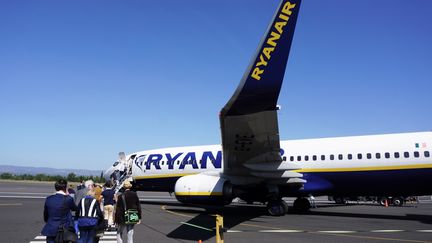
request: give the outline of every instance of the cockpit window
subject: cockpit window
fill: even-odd
[[[113,165],[113,167],[116,167],[119,163],[117,160]]]

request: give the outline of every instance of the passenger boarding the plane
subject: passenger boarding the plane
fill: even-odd
[[[126,165],[126,172],[125,174],[129,176],[132,174],[132,166],[134,157],[131,157],[127,160]]]
[[[120,163],[116,166],[116,170],[113,174],[115,184],[116,192],[121,188],[123,183],[132,173],[132,157],[127,160],[124,152],[120,152],[119,155],[119,159],[118,163]]]

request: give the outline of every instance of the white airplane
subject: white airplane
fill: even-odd
[[[258,49],[233,96],[223,108],[220,114],[222,145],[218,145],[166,148],[137,152],[125,156],[132,164],[130,177],[136,190],[173,192],[180,202],[195,204],[229,204],[236,196],[248,202],[256,201],[266,203],[269,215],[284,215],[289,207],[281,197],[298,197],[294,202],[294,209],[309,210],[310,204],[306,197],[324,195],[358,196],[362,195],[379,196],[393,195],[400,196],[431,194],[432,159],[431,154],[432,132],[425,132],[349,137],[280,141],[277,116],[277,101],[281,87],[301,0],[283,0],[280,5]],[[120,165],[119,160],[105,172],[105,178],[110,178]]]

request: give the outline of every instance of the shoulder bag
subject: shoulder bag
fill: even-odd
[[[65,227],[66,222],[64,222],[64,223],[60,225],[55,239],[55,243],[74,243],[78,241],[78,237],[74,229],[75,228]],[[66,200],[66,196],[65,195],[63,202],[63,210],[67,210],[67,206],[65,204]]]
[[[139,217],[138,210],[134,209],[127,209],[125,197],[125,194],[123,194],[122,197],[122,199],[125,211],[124,214],[125,224],[137,224],[139,221]]]

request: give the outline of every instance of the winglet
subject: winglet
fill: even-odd
[[[283,79],[293,36],[301,0],[283,0],[280,5],[261,42],[259,47],[234,94],[221,111],[221,116],[242,115],[271,110],[275,110]]]

